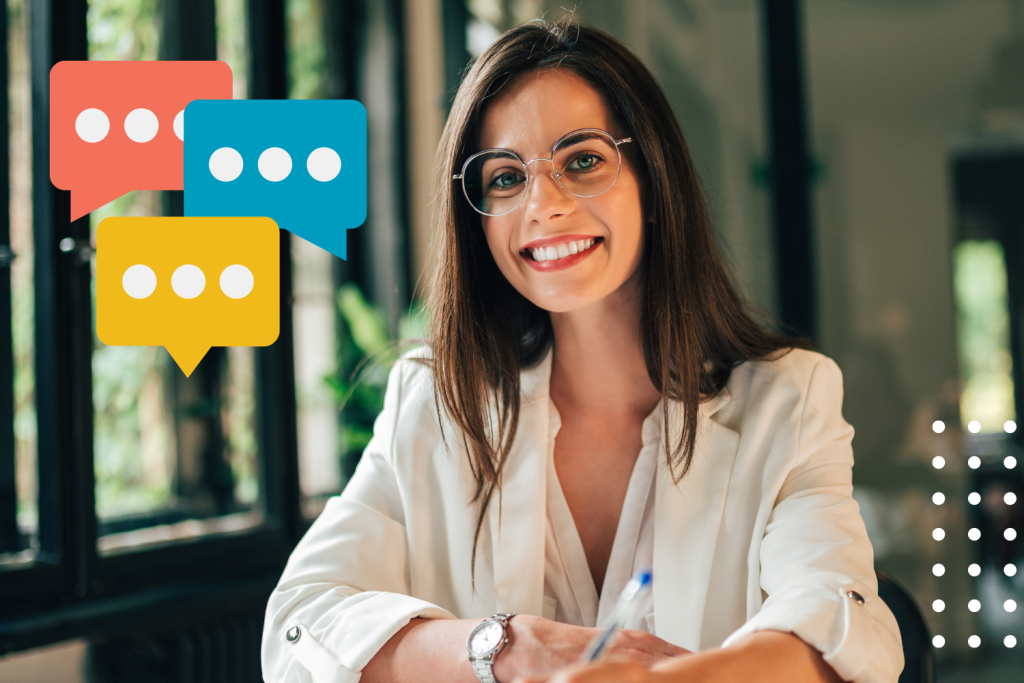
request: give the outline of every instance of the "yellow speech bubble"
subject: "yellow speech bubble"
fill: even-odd
[[[278,339],[280,324],[280,232],[275,220],[263,217],[112,217],[104,219],[97,228],[96,277],[96,312],[97,335],[104,344],[118,346],[164,346],[186,376],[190,375],[212,346],[266,346]]]

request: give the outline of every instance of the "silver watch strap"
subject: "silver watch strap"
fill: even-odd
[[[470,662],[477,677],[481,683],[498,683],[494,677],[492,667],[492,662],[490,656],[485,659],[475,659]]]
[[[470,657],[470,662],[474,672],[481,683],[498,683],[493,673],[493,663],[496,653],[480,658]],[[508,622],[516,613],[507,613],[503,614],[497,614],[483,621],[497,621],[501,623],[506,632],[507,637]]]

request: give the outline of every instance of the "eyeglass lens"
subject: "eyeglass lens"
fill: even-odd
[[[581,197],[589,197],[603,193],[613,185],[619,172],[620,160],[618,149],[610,137],[595,132],[583,132],[563,139],[553,151],[552,162],[555,180],[568,192]],[[489,215],[503,215],[515,209],[522,202],[527,184],[527,169],[519,158],[510,152],[494,151],[476,156],[465,169],[463,180],[466,195],[470,202],[479,212]],[[545,173],[549,170],[535,167],[534,173]],[[542,160],[530,164],[544,164]]]

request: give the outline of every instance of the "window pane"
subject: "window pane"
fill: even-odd
[[[294,353],[300,486],[303,513],[308,518],[316,518],[328,497],[341,491],[344,484],[341,463],[342,440],[337,399],[331,383],[337,372],[338,343],[336,333],[338,310],[335,303],[336,273],[341,265],[338,257],[295,235],[291,235],[292,265]],[[324,8],[322,0],[288,0],[286,7],[288,20],[288,59],[290,99],[314,99],[327,97],[327,74],[325,61]]]
[[[1020,180],[1013,180],[1011,159],[1021,159],[1024,106],[1019,57],[1024,39],[1023,5],[1005,0],[948,0],[944,2],[850,2],[810,0],[804,3],[811,133],[817,160],[814,193],[821,347],[844,369],[844,416],[854,426],[855,490],[874,547],[876,565],[912,591],[932,633],[944,639],[936,651],[939,680],[1024,680],[1022,648],[1005,646],[1008,635],[1024,644],[1024,610],[1008,611],[1007,599],[1024,606],[1024,547],[1006,529],[1024,531],[1021,504],[1005,494],[1022,495],[1015,435],[1004,432],[1003,423],[1015,418],[1015,375],[1021,363],[1010,311],[1022,309],[1020,239]],[[942,542],[933,538],[935,528],[945,531]]]
[[[190,376],[186,378],[163,347],[107,346],[94,337],[93,367],[94,453],[99,551],[110,554],[205,534],[243,530],[261,524],[263,515],[254,423],[254,349],[213,347]],[[160,55],[157,0],[137,0],[126,5],[118,0],[91,0],[88,17],[90,59],[155,59]],[[90,214],[94,245],[96,227],[107,216],[145,216],[166,215],[170,195],[154,191],[134,191],[115,200]],[[234,70],[238,90],[239,32],[231,32],[218,47]],[[93,258],[93,289],[95,298],[95,262]],[[241,2],[232,8],[241,13]]]
[[[1009,329],[1009,311],[1006,264],[1002,246],[995,240],[964,240],[955,247],[953,260],[955,297],[957,306],[957,330],[962,391],[960,399],[961,421],[971,433],[1002,433],[1015,430],[1015,409]]]
[[[32,226],[31,93],[29,50],[29,28],[30,8],[28,0],[7,0],[8,22],[7,46],[8,56],[10,219],[10,249],[16,256],[10,265],[14,380],[14,412],[16,504],[16,525],[20,535],[19,550],[38,550],[38,474],[36,441],[37,429],[35,398],[34,345],[34,255]]]
[[[225,62],[231,67],[233,76],[233,99],[247,99],[247,72],[246,51],[247,19],[245,11],[245,0],[216,0],[217,44],[217,59]]]

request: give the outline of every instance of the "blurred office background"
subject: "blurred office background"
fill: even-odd
[[[558,18],[566,2],[518,0],[7,0],[5,117],[9,216],[0,226],[0,681],[258,681],[263,608],[291,548],[331,496],[341,491],[367,440],[383,394],[387,340],[419,336],[424,324],[423,292],[431,269],[431,171],[436,146],[461,70],[503,30],[536,17]],[[816,341],[845,372],[844,416],[855,428],[855,490],[876,551],[876,564],[913,593],[934,639],[939,681],[1024,681],[1024,496],[1017,409],[1024,392],[1024,0],[583,0],[573,5],[576,18],[609,31],[641,55],[665,89],[693,150],[712,207],[720,244],[750,301]],[[107,215],[181,215],[181,192],[134,192],[71,224],[67,197],[48,180],[48,70],[63,59],[223,59],[234,69],[236,98],[355,98],[369,114],[369,210],[366,225],[350,232],[347,262],[283,232],[282,337],[269,349],[214,348],[187,380],[162,348],[108,347],[93,337],[94,227]],[[369,371],[359,363],[376,354],[385,364]]]

